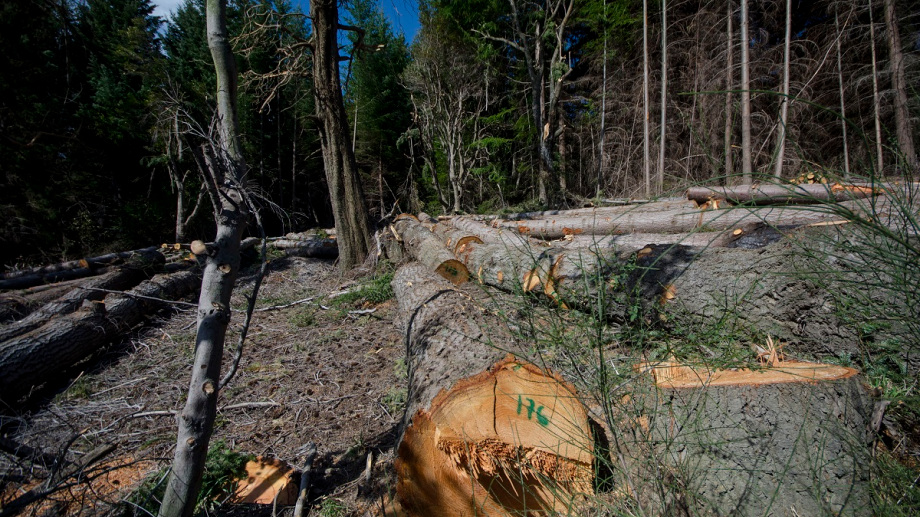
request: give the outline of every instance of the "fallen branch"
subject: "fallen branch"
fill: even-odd
[[[301,475],[298,495],[293,513],[293,517],[304,517],[304,511],[308,495],[313,462],[317,454],[317,448],[314,442],[310,441],[305,447],[306,451],[301,470]]]

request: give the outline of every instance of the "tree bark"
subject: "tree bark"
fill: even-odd
[[[216,211],[216,234],[213,247],[208,247],[202,279],[198,307],[195,355],[186,403],[178,419],[177,444],[169,478],[159,512],[159,517],[191,517],[194,511],[216,413],[216,407],[226,330],[231,318],[230,299],[240,265],[240,244],[249,214],[249,207],[243,190],[247,167],[241,151],[237,118],[237,69],[226,26],[226,0],[206,0],[207,39],[217,78],[218,143],[212,146],[212,155],[205,154],[213,183],[219,190],[219,205],[214,207]]]
[[[447,249],[438,237],[411,216],[404,215],[397,219],[393,225],[408,252],[420,262],[430,268],[444,278],[456,285],[462,284],[468,281],[470,274],[465,265],[454,257],[453,253]]]
[[[22,270],[8,273],[0,274],[0,280],[9,280],[28,276],[43,275],[77,269],[90,269],[119,264],[132,259],[136,261],[147,260],[156,261],[160,250],[156,247],[149,247],[137,250],[105,254],[100,256],[69,261],[56,264]]]
[[[647,198],[652,196],[650,170],[650,153],[649,149],[650,143],[649,119],[650,115],[649,90],[649,72],[648,43],[648,0],[643,0],[643,112],[643,160],[645,187],[645,195]]]
[[[645,513],[674,515],[704,513],[745,516],[792,515],[787,509],[794,508],[797,515],[872,515],[869,488],[870,442],[868,425],[872,407],[862,381],[854,370],[836,366],[785,361],[764,370],[711,370],[664,363],[642,365],[653,374],[642,376],[622,409],[624,415],[634,415],[618,431],[625,437],[621,449],[629,459],[629,472],[637,479],[654,479],[658,482],[637,484]]]
[[[889,67],[894,98],[894,109],[896,128],[896,135],[900,154],[903,158],[908,169],[903,176],[910,177],[917,173],[918,161],[913,140],[913,134],[910,125],[910,116],[908,108],[907,89],[905,74],[904,60],[895,10],[894,0],[883,0],[885,20],[888,35],[889,59]]]
[[[338,28],[338,3],[334,0],[316,0],[310,2],[310,16],[313,22],[313,78],[316,115],[321,122],[319,132],[326,178],[333,210],[339,249],[339,265],[345,271],[363,262],[374,245],[368,222],[368,213],[354,155],[348,141],[348,128],[339,75]]]
[[[742,184],[750,184],[752,180],[752,156],[751,123],[750,80],[750,67],[749,48],[750,42],[748,29],[749,25],[748,0],[741,0],[741,88],[741,107],[742,117],[741,121],[742,133]]]
[[[44,325],[30,332],[3,342],[0,346],[0,399],[7,404],[14,405],[21,397],[28,396],[33,388],[49,381],[88,357],[141,322],[144,316],[167,305],[149,298],[174,300],[192,293],[199,285],[199,276],[189,270],[168,275],[159,275],[122,294],[108,294],[102,303],[96,302],[90,307],[53,319]]]
[[[783,170],[788,120],[788,109],[790,89],[790,62],[792,3],[791,0],[786,0],[785,33],[784,47],[783,76],[783,88],[781,96],[781,107],[779,121],[778,123],[779,127],[776,157],[774,165],[774,176],[781,179]],[[838,35],[838,66],[839,64],[839,33]]]
[[[879,97],[878,72],[874,18],[873,14],[874,12],[872,0],[869,0],[868,8],[869,14],[870,38],[871,60],[871,69],[873,89],[873,113],[875,132],[876,154],[876,170],[874,176],[883,174],[884,164],[880,109],[881,109]]]
[[[562,238],[568,235],[607,235],[631,233],[687,233],[695,231],[712,231],[733,229],[745,223],[760,222],[775,226],[801,226],[815,223],[840,220],[841,217],[822,207],[733,207],[721,209],[679,208],[656,211],[651,204],[627,212],[595,216],[560,216],[552,218],[527,221],[496,221],[495,226],[524,235],[550,240]],[[857,213],[864,213],[868,207],[861,201],[845,201],[840,205]]]
[[[780,204],[817,204],[833,201],[838,202],[864,198],[878,194],[873,188],[864,186],[833,184],[803,184],[801,185],[752,185],[732,187],[693,187],[687,190],[687,198],[701,204],[713,199],[727,200],[733,203]]]
[[[725,124],[724,135],[724,161],[725,159],[724,181],[730,181],[731,177],[734,173],[732,155],[732,130],[733,114],[732,91],[734,86],[733,79],[733,57],[734,39],[732,23],[733,17],[733,2],[730,0],[727,3],[727,22],[726,32],[727,36],[726,51],[727,55],[726,62]]]
[[[660,194],[664,191],[665,160],[666,146],[667,101],[667,63],[667,5],[666,0],[662,0],[661,4],[662,14],[662,23],[661,48],[662,52],[661,63],[661,75],[660,120],[660,139],[659,148],[658,171],[656,181],[656,192]]]
[[[68,293],[57,299],[44,305],[24,318],[0,329],[0,343],[30,331],[43,325],[56,316],[70,313],[79,309],[85,300],[97,301],[103,299],[107,293],[94,289],[115,290],[123,290],[132,288],[139,283],[147,276],[147,272],[140,268],[126,268],[93,278],[79,286],[73,286]]]
[[[848,120],[846,114],[845,93],[842,62],[842,56],[841,43],[842,35],[839,22],[839,17],[835,6],[835,23],[836,43],[837,67],[840,113],[840,123],[842,135],[844,164],[844,178],[850,178],[849,146],[848,142],[847,131]]]
[[[830,246],[831,238],[808,239],[808,232],[780,240],[778,233],[760,225],[754,225],[735,238],[740,242],[750,236],[751,242],[729,244],[734,247],[693,247],[681,244],[647,244],[637,251],[630,248],[535,248],[520,240],[514,247],[498,243],[468,243],[458,257],[480,283],[513,293],[532,292],[545,295],[561,306],[595,312],[601,300],[605,317],[615,322],[628,323],[636,320],[657,321],[660,315],[671,323],[723,325],[723,332],[736,331],[745,335],[768,335],[798,344],[800,351],[815,354],[830,348],[839,353],[857,352],[858,335],[838,318],[832,293],[808,276],[809,266],[803,264],[803,245]]]
[[[562,493],[591,492],[593,439],[586,412],[571,386],[553,375],[510,358],[483,372],[504,355],[497,345],[507,348],[509,333],[500,319],[472,301],[482,292],[458,290],[418,264],[410,264],[398,270],[392,282],[406,328],[409,395],[397,460],[397,500],[409,515],[518,515],[521,510],[562,510],[570,500]]]

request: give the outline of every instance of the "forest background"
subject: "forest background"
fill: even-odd
[[[367,205],[375,221],[400,212],[491,212],[580,204],[597,197],[651,197],[701,182],[731,183],[778,176],[784,180],[821,176],[901,177],[917,169],[913,123],[918,112],[918,1],[756,1],[520,0],[422,1],[418,9],[421,26],[411,45],[393,27],[376,0],[355,0],[341,4],[343,22],[364,32],[341,32],[343,91]],[[7,267],[212,236],[214,230],[196,151],[214,128],[215,76],[206,41],[203,0],[184,0],[168,22],[156,16],[151,0],[38,0],[5,2],[0,7],[0,260]],[[333,224],[315,119],[308,54],[296,45],[310,37],[310,21],[288,1],[230,0],[229,26],[241,76],[239,112],[249,185],[258,194],[268,235]]]

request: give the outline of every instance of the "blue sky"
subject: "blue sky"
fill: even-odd
[[[419,28],[417,0],[378,0],[383,11],[391,21],[394,33],[401,33],[405,34],[407,42],[411,42]],[[174,11],[185,0],[151,0],[156,7],[154,14],[167,19],[170,12]],[[308,0],[293,0],[295,4],[301,4],[304,11],[308,11]]]

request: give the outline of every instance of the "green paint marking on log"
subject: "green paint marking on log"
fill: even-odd
[[[517,414],[521,415],[522,410],[525,406],[523,400],[527,400],[526,410],[527,408],[527,416],[528,420],[531,420],[535,414],[538,423],[544,427],[548,426],[550,420],[545,416],[541,414],[545,406],[536,406],[536,402],[531,398],[524,398],[518,394]]]

